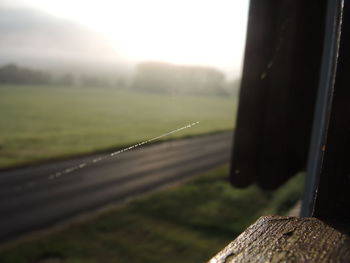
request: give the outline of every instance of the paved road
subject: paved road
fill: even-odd
[[[91,165],[91,160],[106,156],[99,155],[58,162],[27,168],[23,168],[4,172],[0,172],[0,242],[13,237],[64,221],[80,214],[100,207],[113,202],[122,201],[138,194],[153,190],[167,184],[172,183],[229,161],[232,132],[226,132],[217,134],[156,144],[128,151],[111,158],[107,158]],[[90,164],[83,168],[57,177],[53,176],[56,172],[65,170],[85,163]]]

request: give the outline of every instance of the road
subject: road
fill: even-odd
[[[113,157],[105,154],[78,158],[72,160],[60,161],[43,165],[0,172],[0,241],[5,241],[11,238],[65,221],[108,204],[124,201],[136,195],[157,189],[204,171],[229,161],[232,132],[225,132],[216,134],[155,144],[138,148],[124,152]],[[84,167],[71,172],[70,167]],[[103,159],[95,163],[91,160]]]

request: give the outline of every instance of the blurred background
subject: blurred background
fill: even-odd
[[[228,166],[234,128],[244,51],[249,1],[209,0],[90,1],[2,0],[0,4],[0,200],[0,262],[198,262],[207,260],[260,215],[266,213],[285,213],[290,205],[299,197],[301,180],[300,176],[275,193],[263,191],[254,186],[241,190],[230,187],[227,180]],[[163,142],[146,146],[138,144],[160,136]],[[137,145],[134,149],[124,152],[124,148]],[[115,159],[111,153],[118,153]]]
[[[236,95],[239,87],[248,8],[248,1],[204,1],[38,1],[2,1],[0,5],[0,37],[1,129],[1,151],[0,166],[5,167],[40,160],[95,151],[122,144],[133,143],[181,126],[188,122],[203,121],[200,126],[185,132],[195,134],[233,128]],[[142,132],[136,132],[137,127],[142,126]],[[144,92],[147,97],[140,105]]]

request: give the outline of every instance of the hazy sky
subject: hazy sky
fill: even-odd
[[[104,39],[116,54],[133,61],[154,60],[180,64],[208,65],[214,66],[232,74],[240,68],[243,53],[248,7],[248,0],[118,0],[111,1],[99,0],[83,0],[79,1],[69,0],[2,0],[3,5],[15,8],[28,8],[45,12],[58,18],[64,18],[88,27],[104,35]]]

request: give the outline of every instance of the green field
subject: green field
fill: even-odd
[[[200,124],[172,135],[171,138],[202,134],[223,130],[233,129],[234,124],[237,101],[234,97],[176,96],[129,92],[110,88],[75,88],[43,86],[17,86],[1,85],[0,90],[0,162],[1,168],[88,153],[116,147],[120,147],[148,139],[200,120]]]
[[[155,263],[182,263],[205,262],[220,250],[260,216],[270,214],[277,214],[281,215],[287,212],[300,197],[303,183],[303,174],[298,175],[274,192],[265,192],[254,186],[244,189],[239,189],[231,187],[228,182],[228,166],[222,166],[173,189],[148,195],[134,200],[125,205],[83,222],[78,222],[49,234],[41,234],[0,250],[0,263],[16,263],[39,262],[50,257],[59,258],[66,263],[106,263],[119,262],[142,263],[150,262]]]

